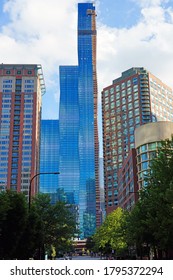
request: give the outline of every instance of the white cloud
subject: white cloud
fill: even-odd
[[[98,45],[100,46],[98,52],[98,63],[99,75],[101,87],[107,86],[111,84],[112,80],[120,76],[122,71],[126,70],[129,68],[134,67],[143,66],[157,76],[164,82],[173,87],[173,80],[172,76],[173,68],[173,39],[172,35],[173,33],[172,8],[164,9],[160,4],[165,1],[139,1],[143,8],[141,10],[141,17],[138,23],[134,26],[130,28],[125,28],[119,29],[101,25],[98,32]],[[169,15],[169,22],[167,19]]]
[[[16,44],[20,47],[21,46],[26,47],[30,50],[27,58],[22,56],[20,58],[22,61],[30,59],[30,56],[35,59],[35,57],[49,63],[49,67],[52,64],[62,60],[66,63],[67,61],[74,62],[76,57],[76,52],[71,52],[71,50],[76,48],[76,41],[77,13],[76,0],[67,1],[47,0],[9,0],[4,7],[4,11],[8,12],[11,20],[11,22],[2,27],[2,33],[11,38],[15,39]]]
[[[62,1],[52,0],[8,0],[4,7],[4,11],[9,14],[10,21],[1,28],[0,39],[0,62],[5,63],[35,63],[42,64],[48,93],[43,99],[43,112],[45,117],[54,117],[56,109],[54,104],[59,96],[58,71],[59,65],[72,64],[77,64],[77,4],[78,0],[66,0]],[[129,28],[111,28],[99,22],[99,18],[103,18],[105,11],[100,10],[99,1],[96,1],[98,14],[97,21],[98,32],[97,53],[99,94],[104,87],[111,84],[112,80],[120,76],[122,72],[134,66],[143,66],[161,79],[166,83],[173,87],[173,80],[172,76],[173,68],[173,10],[171,6],[164,9],[164,3],[169,4],[169,1],[153,0],[135,0],[135,3],[139,4],[141,16],[137,24]],[[51,110],[47,107],[50,103],[53,104]],[[86,2],[84,0],[78,2]]]

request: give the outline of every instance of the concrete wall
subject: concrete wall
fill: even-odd
[[[136,148],[144,144],[149,143],[155,142],[167,139],[169,138],[170,139],[173,134],[173,122],[163,121],[159,121],[161,122],[150,123],[143,125],[139,127],[135,130],[135,148]]]

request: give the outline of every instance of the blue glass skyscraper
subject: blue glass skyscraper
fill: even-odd
[[[60,116],[59,120],[60,128],[60,166],[59,189],[62,189],[66,202],[75,205],[76,213],[80,231],[80,238],[84,238],[94,233],[96,226],[100,225],[100,203],[99,180],[99,169],[98,154],[99,150],[97,120],[97,87],[96,64],[96,37],[95,8],[92,3],[80,3],[78,6],[78,66],[60,66]]]
[[[61,90],[60,101],[60,121],[59,125],[60,133],[60,149],[59,166],[60,170],[59,183],[59,191],[61,194],[61,200],[69,204],[78,205],[79,203],[79,180],[80,176],[79,167],[79,152],[78,147],[79,119],[78,96],[78,66],[60,66],[60,86]]]
[[[41,123],[41,135],[40,156],[40,172],[46,173],[50,173],[59,171],[59,162],[58,158],[59,150],[59,121],[57,120],[42,120]],[[43,193],[49,194],[51,198],[51,202],[54,203],[59,199],[58,194],[58,176],[60,175],[49,174],[39,175],[40,185],[40,192]]]

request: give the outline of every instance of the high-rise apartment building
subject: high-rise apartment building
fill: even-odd
[[[39,187],[40,185],[39,192],[49,194],[51,199],[51,203],[54,204],[59,199],[58,194],[58,182],[59,176],[58,174],[54,174],[52,173],[59,172],[59,161],[58,157],[59,151],[59,120],[42,120],[41,123],[41,135],[40,156],[40,173],[45,173],[40,175],[39,181]]]
[[[1,64],[0,67],[0,188],[10,189],[25,193],[28,196],[31,177],[39,172],[40,140],[40,129],[41,107],[41,93],[44,93],[45,88],[41,65]],[[38,190],[37,178],[34,179],[32,184],[31,195],[34,195]]]
[[[132,68],[122,73],[122,76],[114,80],[111,85],[103,89],[102,94],[102,109],[103,131],[104,174],[105,196],[106,212],[108,213],[114,210],[118,205],[118,172],[123,166],[124,161],[128,156],[131,149],[135,147],[134,131],[137,127],[149,122],[164,121],[173,121],[173,93],[171,88],[164,84],[161,80],[157,78],[145,69],[141,67],[142,68]]]
[[[60,135],[60,164],[59,187],[64,193],[67,203],[75,205],[80,232],[81,230],[80,238],[84,238],[94,233],[96,226],[100,225],[100,202],[99,179],[99,147],[98,138],[97,115],[97,86],[96,63],[96,18],[95,8],[92,3],[80,3],[78,6],[78,66],[60,66],[60,115],[59,119]]]

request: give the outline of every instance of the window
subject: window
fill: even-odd
[[[108,197],[111,197],[112,195],[112,191],[108,191]]]
[[[122,111],[126,111],[126,105],[123,105],[122,107]]]
[[[150,152],[149,154],[149,158],[150,160],[156,157],[156,152]]]
[[[25,88],[32,88],[33,90],[34,86],[33,84],[32,84],[25,84]]]
[[[131,87],[127,89],[127,94],[131,94],[132,90],[132,88]]]
[[[133,111],[129,111],[128,116],[129,118],[133,117]]]
[[[6,74],[10,74],[11,72],[12,71],[8,70],[7,69]]]
[[[136,77],[134,78],[133,79],[133,84],[137,84],[138,80],[138,78]]]
[[[114,101],[114,95],[112,95],[111,98],[111,102]]]
[[[30,69],[28,72],[29,75],[33,73],[32,72]]]
[[[13,169],[12,167],[12,173],[14,174],[18,172],[18,169]]]
[[[109,201],[108,204],[108,206],[112,206],[112,201]]]
[[[135,133],[134,132],[134,127],[133,126],[129,128],[130,135],[131,134]]]
[[[142,170],[148,169],[148,161],[146,161],[142,163]]]
[[[134,135],[131,135],[130,138],[130,143],[133,143],[134,141]]]
[[[3,84],[10,83],[12,83],[12,80],[10,79],[5,79],[4,81],[3,79]]]
[[[117,99],[116,104],[117,107],[120,106],[120,100],[118,100]]]
[[[18,167],[18,163],[12,163],[12,168],[17,168]]]
[[[128,107],[129,110],[133,108],[132,103],[130,103],[129,102]]]
[[[148,145],[148,149],[151,150],[155,150],[156,148],[156,143],[149,143]]]
[[[108,97],[109,92],[107,89],[104,93],[106,98],[107,95]]]
[[[21,73],[21,71],[19,70],[17,70],[17,74],[20,75]]]
[[[113,102],[111,104],[111,108],[112,110],[115,106]]]
[[[130,149],[134,148],[135,147],[134,143],[131,143],[130,145]]]
[[[114,205],[118,205],[118,200],[116,198],[114,201]]]
[[[139,116],[135,118],[135,123],[138,124],[140,123],[140,117]],[[136,127],[137,127],[137,126],[136,125]]]
[[[136,86],[133,86],[133,92],[137,92],[138,90],[138,85],[134,85]]]
[[[124,90],[122,90],[122,96],[123,98],[126,94],[126,91]]]
[[[21,85],[22,84],[22,80],[20,79],[16,79],[16,85]]]
[[[3,88],[12,88],[12,84],[3,84]]]
[[[127,87],[131,86],[131,80],[128,80],[127,83]]]
[[[116,99],[119,99],[120,97],[120,92],[116,93]]]
[[[114,88],[111,88],[110,91],[111,94],[115,93],[114,92]]]
[[[121,85],[121,89],[124,89],[125,87],[125,83],[124,81]]]
[[[133,118],[129,119],[129,123],[128,121],[129,125],[130,126],[131,126],[135,123],[134,122]],[[131,110],[131,112],[132,112],[132,111]]]
[[[141,152],[145,152],[147,149],[147,145],[142,145],[141,148]]]
[[[143,161],[148,160],[148,158],[147,153],[143,153],[141,156],[141,160]]]
[[[3,93],[10,93],[12,91],[9,89],[3,89]]]
[[[126,104],[126,98],[124,96],[122,99],[122,103],[123,105]]]
[[[128,102],[131,102],[132,100],[132,95],[128,95]]]
[[[116,87],[116,88],[117,93],[120,89],[120,86],[118,84]]]
[[[134,95],[134,100],[138,99],[138,92],[135,92]]]
[[[118,190],[114,190],[114,196],[118,196]]]
[[[139,103],[137,99],[134,103],[134,107],[137,108],[135,107],[139,107]]]

